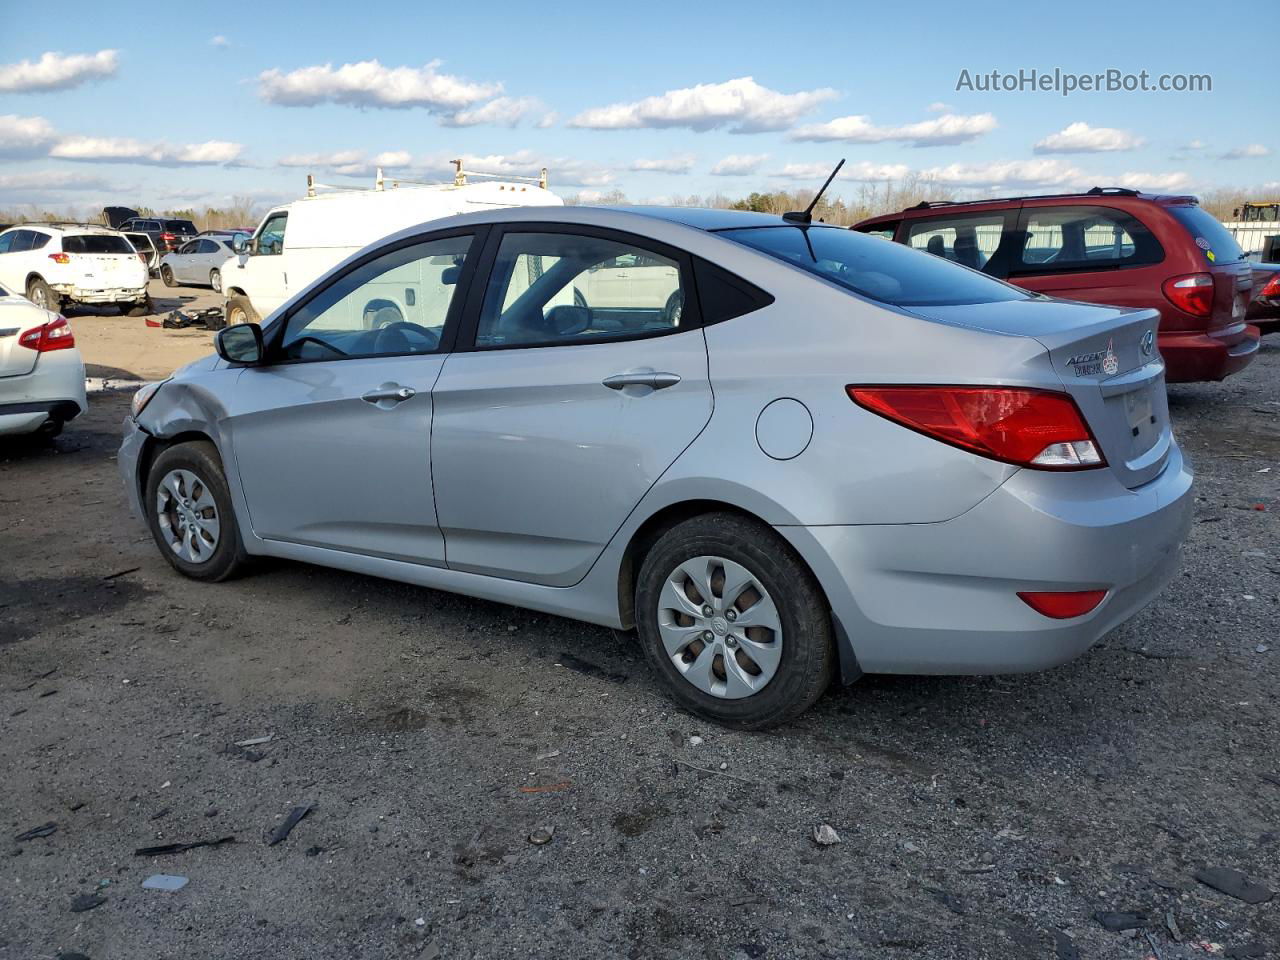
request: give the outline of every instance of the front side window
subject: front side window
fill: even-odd
[[[752,248],[816,276],[873,299],[901,306],[919,306],[1003,302],[1029,298],[1027,293],[988,276],[962,269],[946,259],[927,256],[900,243],[886,243],[879,238],[835,226],[785,226],[718,230],[718,235]]]
[[[70,254],[122,254],[135,255],[136,251],[125,237],[116,235],[100,234],[86,234],[84,235],[68,235],[63,237],[63,252]]]
[[[1012,259],[1011,274],[1026,274],[1046,272],[1077,272],[1154,264],[1165,258],[1163,250],[1150,230],[1135,217],[1119,209],[1088,206],[1055,206],[1024,209],[1022,230],[1024,237],[1021,252]]]
[[[17,235],[18,231],[12,231],[0,235],[0,254],[9,253],[13,243]]]
[[[282,253],[287,221],[287,213],[278,213],[269,217],[263,225],[256,238],[253,253],[257,255],[278,255]]]
[[[632,245],[627,241],[564,233],[508,233],[503,236],[484,299],[475,344],[481,347],[553,345],[662,334],[681,329],[685,296],[679,263],[667,257]]]
[[[466,235],[424,242],[395,250],[353,269],[312,298],[289,317],[279,349],[285,360],[322,360],[433,353],[438,350],[463,267],[474,238]]]
[[[911,223],[906,242],[911,246],[970,268],[981,270],[985,268],[999,247],[1003,236],[1005,218],[1003,212],[993,214],[936,218]]]

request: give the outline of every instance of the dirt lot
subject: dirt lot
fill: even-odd
[[[178,578],[124,507],[113,457],[127,396],[103,393],[54,446],[0,449],[0,764],[5,780],[0,847],[0,958],[437,958],[1179,958],[1280,956],[1280,900],[1251,906],[1194,880],[1200,867],[1234,867],[1270,890],[1280,890],[1280,633],[1280,343],[1273,337],[1249,371],[1225,384],[1171,389],[1178,434],[1198,474],[1196,518],[1181,574],[1158,602],[1074,664],[1040,675],[994,678],[871,678],[831,694],[794,726],[766,734],[729,733],[671,709],[625,636],[512,608],[306,566],[274,562],[235,582],[210,587]],[[1097,911],[1145,914],[1147,931],[1108,932],[1093,916]],[[134,856],[135,848],[230,837],[236,842],[161,856]],[[283,843],[263,843],[291,809],[312,808]],[[142,889],[143,879],[162,872],[191,879],[178,893]],[[147,340],[128,370],[143,377],[161,374]],[[816,824],[832,825],[843,842],[821,849],[809,838]],[[119,319],[75,323],[90,355],[96,327]],[[51,821],[56,833],[19,842],[13,837]],[[543,826],[555,831],[545,846],[527,839]]]

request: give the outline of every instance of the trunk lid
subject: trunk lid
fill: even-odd
[[[24,299],[9,295],[0,298],[0,378],[25,375],[34,369],[38,356],[36,351],[20,345],[19,337],[22,332],[38,326],[44,321],[39,319],[40,313],[32,308],[30,303]]]
[[[1059,382],[1026,385],[1065,391],[1073,397],[1090,427],[1111,470],[1126,487],[1135,488],[1157,477],[1167,461],[1173,442],[1165,388],[1164,366],[1155,337],[1160,314],[1154,309],[1133,310],[1048,299],[1033,299],[983,304],[918,308],[915,312],[943,322],[1004,334],[1032,337],[1046,349]]]

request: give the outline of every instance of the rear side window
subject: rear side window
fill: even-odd
[[[63,237],[63,252],[70,254],[125,254],[134,255],[136,252],[127,239],[123,236],[99,234],[69,235]]]
[[[164,223],[164,229],[169,232],[177,234],[188,235],[195,235],[197,232],[191,221],[185,220],[166,220]]]
[[[1188,232],[1197,246],[1209,262],[1237,262],[1245,258],[1243,250],[1229,231],[1212,215],[1199,206],[1190,204],[1170,205],[1168,210]]]
[[[990,214],[931,219],[912,222],[906,240],[907,245],[980,271],[985,268],[999,247],[1003,236],[1005,217],[1003,211]]]
[[[735,275],[700,258],[694,258],[694,275],[704,324],[711,324],[735,318],[765,307],[774,302],[774,297]]]
[[[807,272],[875,300],[903,306],[986,303],[1028,299],[1028,294],[1000,281],[960,267],[944,259],[924,255],[921,251],[843,228],[826,227],[779,226],[718,231],[721,236],[753,248]]]
[[[1137,218],[1119,209],[1091,206],[1056,206],[1036,208],[1025,208],[1022,215],[1024,240],[1020,253],[1014,256],[1010,274],[1029,274],[1059,272],[1079,272],[1155,264],[1164,259],[1164,251],[1150,230]]]
[[[894,240],[900,221],[883,223],[856,228],[860,232],[885,239]]]
[[[16,234],[13,242],[10,248],[10,252],[26,252],[32,250],[36,236],[35,231],[23,230],[19,230]]]

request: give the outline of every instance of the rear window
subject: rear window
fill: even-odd
[[[164,229],[169,232],[177,234],[189,235],[193,235],[197,234],[194,224],[190,221],[186,220],[166,220],[164,223]]]
[[[1168,210],[1190,234],[1196,244],[1210,262],[1237,262],[1244,259],[1244,253],[1230,232],[1212,215],[1197,205],[1182,204],[1169,206]]]
[[[136,252],[129,242],[123,236],[100,234],[72,235],[64,236],[62,242],[63,252],[70,254],[135,254]]]
[[[779,226],[718,231],[720,235],[764,253],[855,292],[880,301],[903,306],[986,303],[1029,299],[1027,293],[997,280],[901,244],[886,242],[880,238],[837,227]]]

